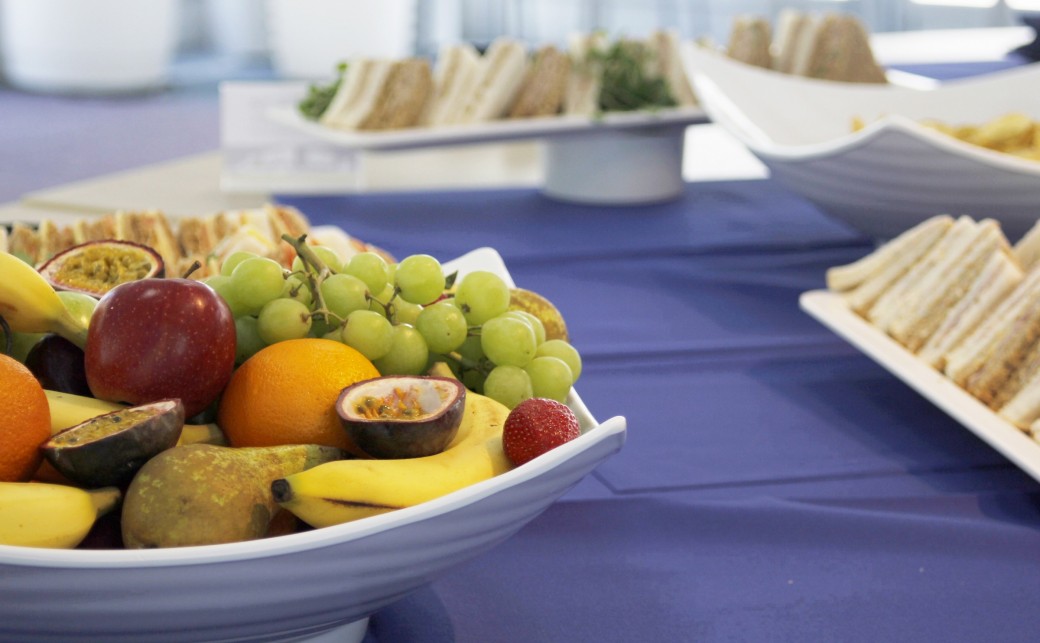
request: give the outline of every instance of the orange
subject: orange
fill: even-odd
[[[42,457],[39,446],[51,436],[51,425],[49,404],[43,389],[29,369],[13,358],[0,353],[0,481],[17,482],[29,480],[41,463]]]
[[[235,370],[222,396],[218,410],[218,423],[225,433],[230,444],[237,447],[295,444],[318,444],[351,450],[352,445],[340,422],[335,405],[342,389],[356,382],[380,376],[375,366],[358,351],[337,341],[311,338],[278,342],[261,349]]]

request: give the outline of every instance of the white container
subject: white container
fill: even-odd
[[[151,89],[165,84],[169,64],[176,47],[178,25],[176,0],[6,0],[0,0],[0,56],[6,81],[13,86],[34,91],[72,93],[118,93]]]
[[[685,190],[682,172],[685,132],[685,126],[664,125],[611,131],[607,130],[585,135],[552,137],[545,142],[545,183],[543,189],[545,195],[558,200],[579,203],[607,205],[631,205],[670,201],[681,196]]]
[[[378,2],[363,0],[267,0],[268,37],[273,68],[281,77],[295,79],[319,79],[333,76],[337,63],[357,56],[395,58],[407,57],[414,53],[416,42],[416,0],[382,0]]]

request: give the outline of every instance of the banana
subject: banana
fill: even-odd
[[[115,507],[120,499],[120,491],[114,487],[86,490],[73,486],[35,482],[0,482],[0,544],[32,547],[55,548],[74,548],[84,539],[93,526],[97,518]]]
[[[70,313],[54,289],[35,268],[10,253],[0,251],[0,314],[14,332],[36,333],[49,332],[61,335],[81,348],[85,346],[88,327]]]
[[[491,477],[512,468],[502,449],[502,429],[509,410],[492,399],[467,391],[464,416],[456,436],[444,451],[436,455],[418,458],[389,460],[352,459],[329,462],[275,481],[272,485],[272,491],[279,504],[313,527],[330,526],[422,503]]]
[[[50,409],[52,434],[100,415],[125,409],[126,405],[73,394],[49,390],[45,390]],[[226,445],[226,438],[216,424],[184,424],[178,444],[204,443],[218,445]]]

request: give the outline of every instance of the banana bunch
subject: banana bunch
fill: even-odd
[[[0,251],[0,314],[15,332],[38,333],[48,332],[58,334],[82,348],[86,344],[87,327],[70,313],[53,288],[35,268],[10,253]]]
[[[452,443],[441,453],[426,457],[390,460],[353,459],[333,461],[274,481],[272,491],[279,504],[313,527],[323,527],[355,520],[428,501],[489,478],[512,468],[503,451],[501,435],[508,408],[489,398],[467,391],[463,420]]]
[[[38,482],[0,482],[0,544],[48,548],[74,548],[83,540],[99,517],[114,508],[120,500],[120,491],[114,487],[86,490],[71,486]]]
[[[51,432],[55,433],[88,420],[97,416],[127,408],[126,405],[68,393],[45,390],[49,405],[51,417]],[[226,438],[216,424],[184,424],[178,444],[204,443],[218,445],[226,445]]]

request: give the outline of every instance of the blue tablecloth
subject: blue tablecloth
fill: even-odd
[[[858,258],[873,248],[868,240],[767,180],[689,184],[681,200],[649,207],[604,208],[557,203],[531,190],[280,199],[303,210],[317,224],[332,223],[399,256],[426,251],[445,261],[481,245],[498,248],[517,284],[545,294],[561,308],[586,365],[577,389],[596,417],[626,416],[630,434],[623,450],[512,539],[373,618],[369,641],[393,641],[992,640],[1034,640],[1040,618],[1040,485],[914,392],[799,310],[798,294],[822,286],[825,268]]]

